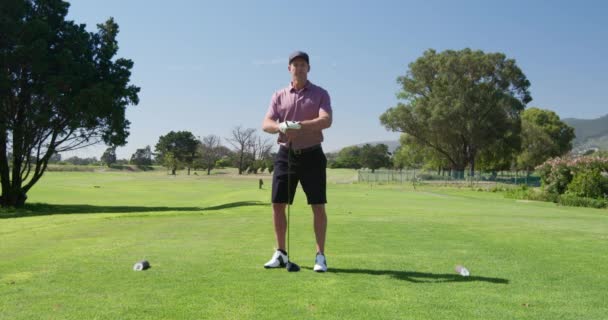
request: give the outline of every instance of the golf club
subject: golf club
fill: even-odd
[[[150,264],[147,260],[143,260],[141,261],[136,263],[133,268],[134,271],[142,271],[146,270],[150,268]]]
[[[465,267],[461,265],[457,265],[455,268],[456,273],[464,277],[466,277],[470,276],[470,271]]]
[[[291,180],[291,156],[292,150],[291,141],[288,144],[288,161],[287,184],[287,216],[287,249],[288,255],[291,254],[290,247],[290,216],[291,184],[290,186]],[[300,267],[295,263],[291,262],[291,259],[288,258],[286,265],[286,270],[289,272],[296,272],[300,271]]]

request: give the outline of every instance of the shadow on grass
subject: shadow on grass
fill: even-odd
[[[382,276],[389,276],[399,280],[403,280],[414,283],[434,283],[457,282],[472,282],[479,281],[497,284],[510,284],[508,279],[484,277],[480,276],[473,276],[465,277],[455,274],[443,274],[427,273],[411,271],[385,270],[353,269],[338,269],[329,267],[329,272],[334,273],[359,274]],[[305,269],[313,270],[309,267],[301,267]]]
[[[268,203],[257,201],[241,201],[206,207],[157,207],[135,206],[101,206],[74,204],[54,204],[36,203],[26,204],[24,208],[16,209],[0,209],[0,219],[39,216],[59,214],[84,214],[107,213],[144,213],[148,212],[187,211],[193,212],[202,211],[212,211],[247,206],[269,206]]]

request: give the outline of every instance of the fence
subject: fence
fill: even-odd
[[[523,184],[531,186],[540,186],[540,177],[534,174],[528,175],[524,172],[512,171],[486,172],[478,171],[471,175],[470,171],[446,171],[442,172],[413,169],[402,170],[376,170],[373,172],[370,170],[358,170],[358,182],[373,183],[410,183],[414,182],[445,183],[501,183],[518,185]]]

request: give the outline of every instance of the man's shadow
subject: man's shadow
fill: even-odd
[[[333,273],[356,274],[362,274],[380,276],[389,276],[399,280],[403,280],[414,283],[434,283],[457,282],[469,282],[480,281],[498,284],[509,284],[509,280],[507,279],[478,276],[471,276],[465,277],[455,274],[443,274],[429,273],[410,271],[386,270],[354,269],[349,269],[331,268],[330,266],[328,272]],[[312,270],[312,268],[303,266],[303,269]]]
[[[108,213],[131,213],[136,214],[150,212],[165,212],[169,211],[188,212],[213,211],[249,206],[269,206],[269,203],[258,201],[239,201],[235,202],[226,203],[214,206],[202,207],[177,207],[159,206],[155,207],[149,206],[109,206],[105,205],[101,206],[96,205],[76,204],[58,204],[36,203],[28,203],[22,208],[16,209],[12,208],[4,211],[0,211],[0,219],[17,218],[23,217],[40,216],[59,214],[85,214]]]

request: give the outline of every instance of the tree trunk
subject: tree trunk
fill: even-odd
[[[21,188],[17,189],[10,188],[3,191],[0,197],[0,205],[3,207],[12,207],[19,208],[23,207],[27,199],[27,195]]]
[[[27,197],[25,193],[22,188],[21,165],[22,165],[21,161],[16,160],[14,156],[13,163],[11,179],[9,189],[3,190],[2,199],[4,203],[3,206],[6,207],[23,207],[24,204]]]
[[[8,139],[6,129],[4,125],[0,125],[0,177],[1,191],[3,195],[9,191],[10,187],[10,169],[8,160],[7,155],[7,141]],[[5,201],[3,197],[0,197],[0,205],[5,208]]]
[[[176,169],[174,168],[172,168],[172,175],[176,175]]]
[[[239,175],[241,175],[243,171],[243,164],[244,156],[244,152],[245,151],[241,150],[239,162]]]
[[[189,177],[190,173],[191,168],[189,166],[187,169],[187,174]]]
[[[207,170],[207,174],[210,175],[211,168],[209,167]]]
[[[472,180],[475,175],[475,162],[474,157],[471,161],[470,166],[471,164],[470,174]]]
[[[457,180],[465,179],[464,178],[465,171],[466,169],[466,164],[456,164],[458,165],[453,165],[452,170],[452,177]]]

